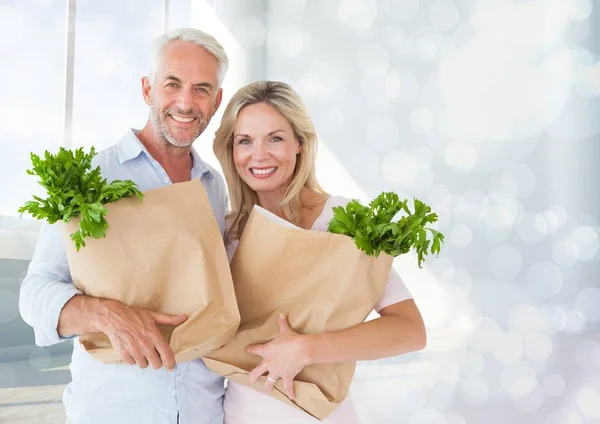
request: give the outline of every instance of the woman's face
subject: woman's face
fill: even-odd
[[[294,133],[291,125],[284,116],[271,106],[264,102],[244,107],[239,113],[234,131],[233,150],[233,159],[238,173],[246,184],[256,192],[268,192],[287,187],[293,177],[297,155],[301,150],[301,146]]]

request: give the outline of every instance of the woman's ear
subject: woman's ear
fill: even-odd
[[[299,138],[297,140],[297,145],[296,154],[297,154],[301,153],[302,149],[303,140]]]

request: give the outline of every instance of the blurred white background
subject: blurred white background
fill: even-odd
[[[68,377],[68,345],[43,349],[34,347],[32,331],[19,319],[17,304],[18,287],[34,248],[38,224],[18,217],[17,210],[37,189],[34,177],[26,175],[30,151],[56,150],[60,145],[105,147],[115,143],[128,127],[142,128],[147,116],[139,79],[147,73],[147,53],[151,40],[167,28],[194,26],[211,33],[226,47],[232,63],[224,88],[226,102],[237,88],[256,79],[288,81],[306,101],[320,136],[318,175],[328,192],[367,200],[387,189],[428,202],[440,216],[439,229],[447,235],[442,254],[418,270],[414,256],[397,259],[395,266],[412,291],[428,325],[429,345],[422,353],[359,364],[352,394],[365,424],[502,424],[509,423],[583,424],[600,422],[600,283],[599,249],[600,69],[600,4],[590,0],[113,0],[0,0],[0,111],[0,345],[0,422],[62,422],[60,396]],[[202,157],[215,166],[211,140],[219,121],[219,114],[195,144]]]

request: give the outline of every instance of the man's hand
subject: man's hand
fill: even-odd
[[[57,331],[60,336],[65,337],[95,332],[102,332],[108,336],[114,349],[121,354],[123,360],[127,363],[132,365],[137,363],[142,369],[150,365],[157,370],[164,365],[169,371],[175,367],[175,360],[173,352],[159,331],[157,325],[162,324],[176,326],[187,320],[186,314],[176,315],[170,315],[137,308],[128,307],[118,301],[91,297],[83,295],[76,295],[65,304],[59,317]]]
[[[149,365],[156,370],[164,365],[167,370],[173,370],[175,366],[175,355],[158,329],[157,324],[171,325],[175,326],[184,322],[187,318],[186,314],[170,315],[138,308],[130,308],[117,301],[106,303],[104,312],[97,328],[108,336],[114,349],[119,352],[123,360],[130,365],[136,364],[141,368],[145,368]]]

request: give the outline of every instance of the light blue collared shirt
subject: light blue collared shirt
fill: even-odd
[[[179,417],[179,424],[214,424],[223,422],[223,411],[224,379],[209,370],[200,359],[177,365],[173,372],[125,365],[104,365],[86,353],[75,338],[71,367],[72,381],[65,390],[63,399],[70,424],[176,424]],[[58,335],[57,330],[59,316],[65,303],[75,295],[81,293],[72,283],[62,235],[56,225],[43,224],[41,229],[36,249],[20,291],[20,311],[23,319],[34,328],[36,345],[47,346],[66,340]],[[98,153],[94,160],[94,166],[100,166],[103,175],[109,182],[116,179],[131,179],[144,191],[171,184],[168,176],[160,164],[152,158],[136,135],[138,131],[130,130],[117,144]],[[202,160],[192,148],[193,165],[191,173],[192,179],[200,179],[205,188],[220,228],[224,232],[224,218],[227,208],[227,193],[223,177]]]

